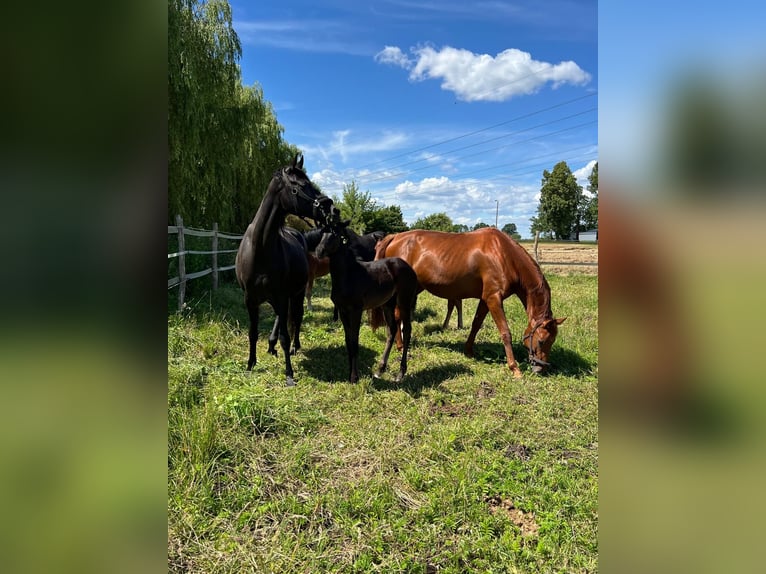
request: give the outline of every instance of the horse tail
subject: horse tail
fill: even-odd
[[[377,307],[369,310],[368,313],[369,321],[371,329],[374,331],[378,328],[386,324],[384,316],[382,311],[382,307]]]
[[[378,260],[386,257],[385,252],[389,245],[396,235],[397,234],[390,234],[385,236],[377,242],[375,249],[375,255],[374,259]]]

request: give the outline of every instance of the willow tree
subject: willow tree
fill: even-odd
[[[168,214],[170,222],[179,213],[188,224],[206,227],[217,221],[223,230],[243,230],[252,218],[274,170],[287,162],[296,149],[282,140],[283,129],[278,123],[272,108],[257,85],[243,87],[238,62],[241,57],[241,44],[232,24],[232,12],[227,0],[168,0]]]

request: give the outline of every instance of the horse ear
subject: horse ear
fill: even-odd
[[[303,166],[304,158],[302,154],[300,154],[300,158],[298,162],[297,167],[302,170],[303,168]],[[297,155],[296,158],[298,157]]]
[[[564,317],[562,318],[556,318],[555,320],[558,325],[562,324],[566,319],[568,317]]]

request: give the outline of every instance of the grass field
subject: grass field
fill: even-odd
[[[302,333],[303,352],[294,359],[297,387],[285,388],[283,358],[266,354],[266,337],[274,317],[268,305],[262,307],[258,362],[252,374],[245,373],[248,322],[240,290],[230,286],[190,299],[187,312],[168,316],[168,564],[171,572],[593,572],[597,570],[598,430],[598,312],[596,275],[549,275],[554,314],[566,317],[550,357],[556,369],[547,377],[532,374],[519,338],[527,319],[516,297],[504,303],[524,379],[511,379],[497,331],[489,316],[477,339],[475,360],[464,356],[461,349],[469,328],[440,330],[447,302],[424,293],[418,300],[408,374],[401,385],[369,376],[383,349],[385,331],[361,327],[360,384],[345,383],[348,372],[342,327],[333,322],[328,277],[315,284],[313,313],[306,313]],[[476,301],[465,301],[466,325],[470,325]],[[393,351],[389,371],[392,378],[400,355]]]

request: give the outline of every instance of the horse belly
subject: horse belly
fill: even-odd
[[[479,275],[468,273],[463,269],[452,271],[435,262],[425,262],[415,268],[420,285],[426,290],[440,298],[453,299],[480,298],[483,290],[483,281]]]

